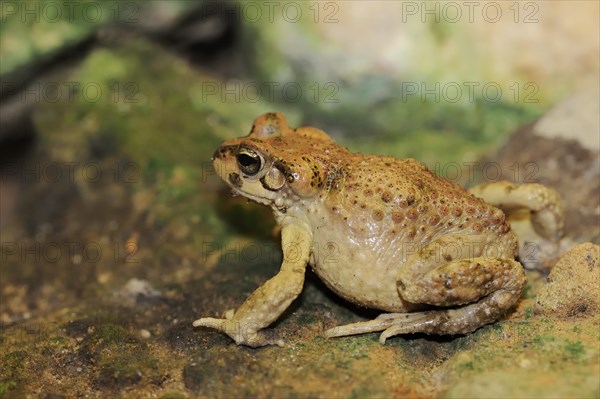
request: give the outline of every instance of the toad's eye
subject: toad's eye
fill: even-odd
[[[250,176],[254,175],[258,173],[261,167],[262,162],[260,157],[257,153],[249,149],[241,148],[237,156],[237,161],[241,171],[246,174]]]

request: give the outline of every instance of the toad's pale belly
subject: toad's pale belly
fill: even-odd
[[[340,296],[349,301],[359,305],[391,312],[399,312],[408,311],[401,300],[396,287],[397,270],[399,265],[390,265],[371,260],[369,256],[351,251],[351,247],[346,245],[345,249],[333,255],[328,254],[327,259],[320,259],[318,255],[314,256],[314,260],[310,259],[315,272],[330,289]],[[321,245],[319,241],[316,245]]]
[[[401,299],[396,287],[398,271],[406,259],[406,255],[401,248],[390,244],[389,238],[375,239],[371,237],[359,238],[348,224],[339,222],[335,216],[315,213],[310,218],[313,234],[313,249],[310,262],[314,271],[331,290],[348,301],[366,307],[392,312],[401,312],[409,310]]]

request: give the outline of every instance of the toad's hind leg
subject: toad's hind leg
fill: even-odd
[[[440,310],[435,310],[417,313],[413,315],[420,315],[418,322],[412,322],[402,314],[389,314],[394,317],[390,327],[386,328],[380,336],[379,340],[383,345],[388,338],[398,335],[412,333],[423,333],[443,335],[447,335],[464,334],[469,333],[486,324],[493,322],[499,318],[514,302],[510,297],[501,292],[497,292],[475,303],[454,309]]]
[[[479,256],[451,261],[427,271],[417,267],[421,259],[412,257],[400,271],[398,281],[398,291],[405,301],[412,303],[446,307],[451,309],[430,311],[427,318],[416,325],[410,326],[405,323],[397,323],[383,333],[382,339],[401,333],[416,332],[444,335],[462,334],[469,333],[486,324],[496,321],[516,303],[520,296],[526,283],[526,278],[522,265],[513,259],[508,258]]]
[[[404,264],[398,269],[397,286],[399,295],[406,304],[423,308],[435,306],[448,308],[405,313],[396,313],[384,314],[374,320],[334,328],[325,332],[327,337],[334,337],[380,331],[384,331],[381,337],[382,341],[391,336],[408,333],[422,333],[443,335],[469,333],[486,324],[496,321],[512,307],[519,298],[526,283],[525,273],[521,264],[513,259],[516,249],[516,241],[507,234],[506,239],[487,244],[484,236],[466,236],[459,234],[449,234],[439,238],[420,250],[410,255]],[[496,256],[489,256],[492,252]]]
[[[531,225],[538,234],[544,238],[555,241],[562,237],[563,233],[564,219],[564,210],[562,202],[558,193],[554,190],[543,185],[534,183],[516,184],[506,181],[500,181],[491,183],[483,183],[473,187],[469,191],[476,196],[481,198],[490,204],[497,207],[510,214],[515,211],[526,209],[531,212]]]
[[[408,302],[442,306],[454,306],[450,309],[434,310],[411,313],[401,313],[383,314],[375,320],[338,327],[326,331],[326,336],[334,337],[381,331],[380,342],[384,343],[387,338],[400,334],[415,333],[422,333],[442,335],[449,335],[469,333],[486,324],[494,322],[513,306],[520,296],[526,281],[522,266],[516,261],[510,259],[480,257],[471,259],[463,259],[447,263],[419,276],[408,274],[399,280],[399,293]]]
[[[458,297],[451,293],[441,296],[447,298],[440,303],[450,304],[462,302],[457,298],[461,296],[465,300],[479,296],[481,299],[463,306],[444,310],[436,310],[421,312],[425,316],[415,323],[408,322],[399,315],[394,319],[395,323],[384,331],[380,337],[380,342],[385,343],[386,339],[396,335],[421,332],[429,334],[446,335],[465,334],[470,333],[482,326],[496,321],[510,309],[518,300],[526,283],[526,278],[522,266],[516,261],[509,259],[477,258],[472,260],[470,267],[483,268],[473,281],[483,284],[477,289],[455,287],[460,291],[464,291]],[[439,298],[429,298],[429,302],[436,302]],[[437,277],[448,278],[449,274],[442,274]],[[443,268],[455,268],[450,263]],[[495,272],[490,273],[490,269],[495,269]],[[484,266],[485,262],[490,262]],[[453,291],[452,287],[448,291]]]

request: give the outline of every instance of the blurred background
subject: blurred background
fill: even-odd
[[[329,394],[319,378],[308,391],[281,377],[283,385],[238,369],[206,369],[214,360],[203,350],[218,345],[229,347],[225,363],[254,364],[254,352],[234,352],[219,334],[191,329],[190,322],[197,316],[234,307],[276,270],[280,256],[269,210],[230,196],[213,172],[209,157],[221,141],[247,134],[255,117],[267,111],[283,112],[292,126],[318,126],[351,151],[420,159],[437,173],[464,185],[501,178],[550,184],[570,199],[570,242],[598,241],[598,94],[600,63],[599,4],[595,1],[434,2],[406,1],[45,1],[3,1],[0,5],[0,140],[2,265],[0,271],[0,320],[2,324],[0,394],[51,393],[82,396],[131,389],[134,397],[171,392],[250,395]],[[308,294],[281,327],[290,335],[313,337],[324,323],[353,317],[309,275]],[[419,396],[433,393],[418,385],[401,388],[385,379],[378,394],[406,392]],[[219,376],[242,373],[249,382],[245,392],[230,387]],[[49,356],[35,369],[25,365],[37,362],[40,346]],[[365,379],[364,365],[347,372],[359,381]],[[335,389],[347,396],[359,391],[352,384]],[[210,357],[188,363],[190,352]],[[310,318],[312,325],[297,327]]]

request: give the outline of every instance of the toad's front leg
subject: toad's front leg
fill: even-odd
[[[299,295],[303,287],[305,272],[312,244],[312,234],[305,224],[294,220],[294,221],[283,226],[282,233],[283,262],[279,273],[262,285],[234,312],[228,312],[225,319],[207,318],[198,319],[192,324],[196,327],[201,326],[213,328],[223,332],[232,338],[238,345],[242,344],[252,347],[258,347],[268,345],[276,345],[283,346],[283,342],[268,337],[261,330],[273,323],[289,306],[294,299]]]

